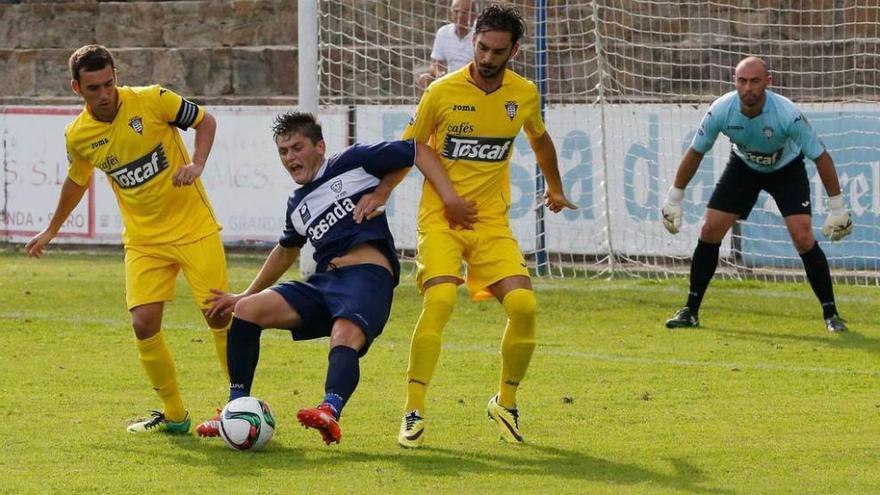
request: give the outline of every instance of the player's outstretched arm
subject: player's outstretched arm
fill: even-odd
[[[266,259],[259,272],[246,290],[238,294],[225,292],[218,289],[210,289],[214,295],[204,301],[212,306],[204,313],[208,318],[225,317],[231,314],[237,302],[242,298],[260,292],[275,283],[292,265],[296,260],[300,251],[300,247],[286,248],[279,244],[275,246]]]
[[[385,205],[392,191],[404,179],[412,167],[408,167],[384,175],[377,186],[374,191],[361,197],[357,204],[353,213],[354,221],[359,224],[365,219],[370,220],[382,214],[385,210]]]
[[[682,159],[677,171],[673,186],[669,189],[666,200],[661,208],[661,212],[664,226],[668,232],[674,235],[678,233],[680,229],[682,220],[682,203],[684,196],[684,190],[697,171],[704,155],[691,148],[689,148]]]
[[[579,207],[567,199],[562,188],[562,183],[559,171],[556,151],[555,146],[548,132],[544,132],[543,136],[533,139],[530,138],[530,144],[537,158],[538,164],[544,176],[546,184],[546,189],[544,195],[544,205],[556,214],[564,208],[576,209]]]
[[[466,201],[457,194],[447,173],[438,155],[430,146],[417,142],[416,165],[438,193],[445,206],[445,215],[449,223],[450,228],[455,228],[459,226],[465,229],[472,229],[476,219],[476,210],[474,201]]]
[[[850,234],[854,228],[850,213],[846,207],[835,166],[829,152],[825,151],[814,160],[821,180],[829,197],[828,205],[831,210],[822,227],[822,232],[825,237],[833,241],[839,240]]]
[[[210,113],[206,112],[198,126],[194,126],[195,132],[193,155],[191,163],[179,168],[172,179],[173,186],[183,186],[190,185],[202,174],[213,144],[216,131],[216,120]]]
[[[28,241],[25,248],[27,255],[33,257],[41,257],[45,247],[55,237],[70,214],[79,203],[89,186],[81,186],[69,178],[67,178],[64,183],[61,191],[58,204],[49,225],[45,229]]]

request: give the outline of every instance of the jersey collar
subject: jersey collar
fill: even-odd
[[[471,74],[471,68],[475,63],[472,61],[465,66],[461,69],[467,82],[471,84],[486,95],[491,94],[501,89],[510,83],[507,74],[509,70],[506,66],[505,68],[503,77],[500,86],[491,92],[485,92],[477,83]]]
[[[328,162],[327,158],[325,156],[324,160],[315,175],[312,181],[314,182],[315,181],[319,179],[326,173]]]

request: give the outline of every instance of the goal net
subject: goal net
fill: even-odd
[[[686,273],[708,199],[725,165],[731,146],[721,135],[687,189],[682,232],[673,237],[663,229],[659,211],[680,160],[710,102],[733,88],[732,69],[745,55],[761,55],[770,65],[775,91],[794,100],[802,108],[834,158],[846,200],[856,226],[853,234],[840,243],[826,242],[818,230],[827,213],[827,198],[814,165],[808,161],[816,233],[837,277],[860,283],[878,284],[880,270],[880,92],[880,11],[872,0],[732,1],[645,0],[545,1],[515,2],[529,26],[511,68],[538,83],[544,98],[545,121],[556,146],[566,195],[581,207],[555,214],[537,207],[540,183],[534,156],[523,134],[516,141],[511,166],[511,227],[538,273],[559,277],[622,274],[657,277]],[[325,0],[319,1],[320,101],[323,111],[346,115],[348,142],[399,138],[421,94],[416,77],[427,70],[435,31],[450,20],[449,2],[420,0],[359,1]],[[720,274],[777,279],[802,278],[803,268],[772,198],[763,192],[747,221],[739,222],[722,244]],[[395,192],[387,211],[396,239],[405,256],[411,256],[416,245],[415,217],[422,179],[414,170]]]

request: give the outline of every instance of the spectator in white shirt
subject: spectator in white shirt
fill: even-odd
[[[420,88],[424,89],[434,80],[444,75],[448,72],[454,71],[468,64],[473,58],[473,23],[477,13],[476,2],[471,0],[453,0],[450,9],[450,23],[439,28],[435,37],[428,72],[419,75],[417,81]]]

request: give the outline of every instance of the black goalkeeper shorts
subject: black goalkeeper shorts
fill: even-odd
[[[811,215],[811,198],[809,181],[806,173],[803,155],[798,156],[778,170],[767,173],[758,172],[749,167],[739,156],[732,152],[729,161],[708,202],[708,208],[739,215],[742,220],[747,218],[757,200],[759,193],[763,190],[767,191],[774,199],[783,217],[798,214]]]

